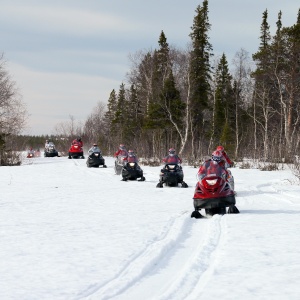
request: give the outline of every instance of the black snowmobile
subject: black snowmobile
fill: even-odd
[[[143,171],[140,167],[137,162],[130,162],[130,157],[129,159],[128,157],[129,161],[126,162],[122,169],[122,173],[123,181],[132,180],[136,180],[140,177],[139,181],[145,181],[145,177],[143,175]]]
[[[182,188],[187,188],[188,186],[183,180],[183,176],[184,178],[182,167],[178,164],[176,164],[167,163],[162,170],[161,168],[160,178],[159,182],[156,187],[159,188],[163,188],[163,184],[170,187],[177,187],[180,182]]]
[[[58,152],[55,147],[54,143],[50,142],[49,142],[48,146],[45,148],[44,153],[44,157],[57,157],[59,156]]]
[[[102,166],[104,167],[102,168],[107,168],[107,166],[105,164],[105,160],[102,156],[101,150],[100,152],[94,152],[90,153],[87,159],[86,163],[88,168],[93,167],[99,168],[97,167]]]

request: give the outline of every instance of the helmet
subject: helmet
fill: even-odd
[[[215,150],[212,154],[212,160],[218,162],[222,161],[223,160],[222,158],[222,154],[221,152],[216,150],[216,152]]]
[[[121,150],[125,150],[125,145],[124,144],[120,144],[119,149]]]
[[[171,156],[175,155],[176,152],[174,148],[170,148],[169,151],[169,155],[171,155]]]
[[[48,141],[50,140],[46,140],[46,143],[50,142]]]
[[[95,143],[94,142],[93,147],[97,147],[97,144]]]
[[[224,147],[222,146],[217,146],[216,150],[221,152],[222,154],[224,151]]]
[[[133,150],[129,150],[128,153],[129,158],[130,157],[134,156],[134,151]]]
[[[81,141],[81,137],[79,135],[77,138],[77,141]]]

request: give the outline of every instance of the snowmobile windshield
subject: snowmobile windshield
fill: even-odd
[[[96,153],[94,152],[99,153],[101,152],[99,147],[93,147],[88,151],[91,153]]]
[[[129,163],[133,163],[137,162],[137,160],[136,156],[129,156],[127,160]]]

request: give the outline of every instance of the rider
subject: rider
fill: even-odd
[[[97,144],[95,142],[92,147],[88,150],[88,153],[91,154],[95,152],[101,153],[101,151]]]
[[[129,150],[128,153],[128,155],[127,162],[132,163],[138,163],[138,159],[133,150]]]
[[[77,138],[73,140],[72,145],[75,144],[79,144],[80,147],[83,147],[83,143],[81,138],[79,135]]]
[[[211,159],[206,160],[200,167],[197,174],[199,179],[201,179],[206,175],[209,173],[216,173],[217,167],[218,166],[220,166],[224,169],[226,178],[225,179],[227,180],[229,176],[229,174],[225,167],[225,161],[221,152],[216,150],[212,154]]]
[[[135,177],[139,178],[140,176],[140,180],[138,181],[144,181],[145,179],[143,176],[143,172],[141,168],[138,164],[138,159],[136,155],[133,150],[129,150],[128,152],[127,163],[123,166],[122,175],[122,181],[127,181],[130,176],[129,169],[130,171],[130,168],[134,167],[137,173],[137,176]],[[134,166],[129,166],[132,163],[134,163]]]
[[[169,150],[169,154],[164,158],[163,159],[162,161],[166,164],[172,163],[175,164],[181,164],[182,162],[181,158],[177,155],[175,150],[174,148],[170,148]]]
[[[233,166],[233,162],[231,161],[229,157],[225,151],[223,146],[219,145],[218,147],[217,145],[216,151],[220,151],[226,164],[225,163],[225,167],[229,167],[229,168]]]
[[[119,149],[115,152],[114,157],[122,156],[127,157],[128,157],[128,153],[124,144],[120,144],[119,147]]]
[[[49,140],[46,140],[45,144],[45,148],[46,150],[49,146]]]

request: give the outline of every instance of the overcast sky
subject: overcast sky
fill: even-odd
[[[69,116],[73,116],[77,121],[85,120],[99,101],[106,103],[112,89],[118,90],[131,66],[128,56],[142,50],[157,49],[159,36],[163,29],[169,45],[184,49],[190,41],[190,34],[196,7],[204,1],[186,0],[111,0],[107,1],[99,0],[0,0],[0,53],[4,53],[7,68],[18,87],[30,115],[27,129],[22,133],[36,135],[53,133],[56,124],[69,120]],[[226,54],[229,63],[236,52],[243,48],[251,54],[257,51],[259,43],[260,27],[264,10],[268,9],[271,32],[275,32],[278,13],[281,9],[283,26],[290,26],[296,23],[298,10],[300,6],[300,0],[209,0],[210,41],[215,55]]]

